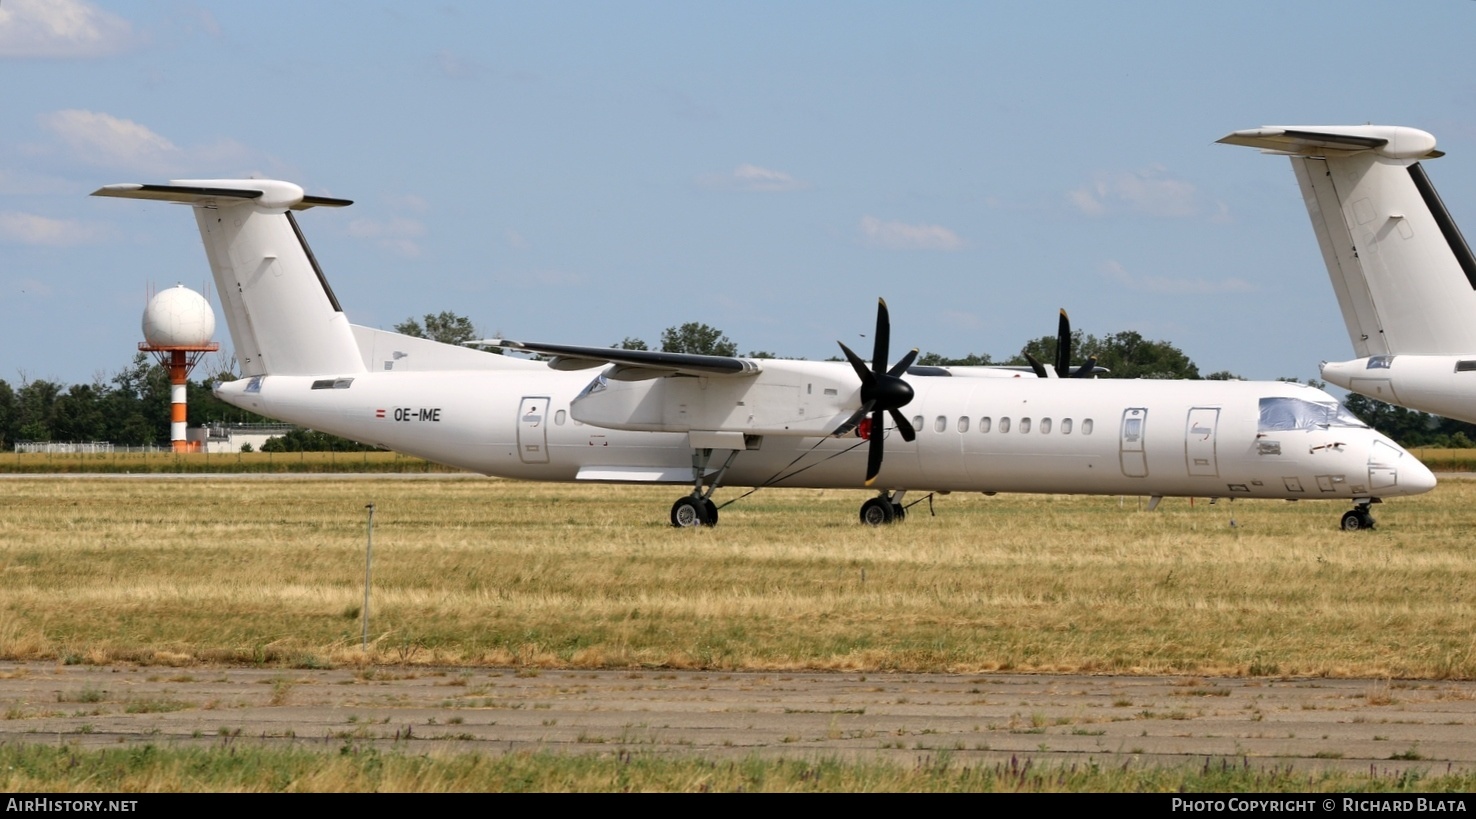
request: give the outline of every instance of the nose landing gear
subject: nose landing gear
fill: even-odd
[[[1378,503],[1379,499],[1373,499],[1356,501],[1356,505],[1354,509],[1347,512],[1341,517],[1340,528],[1345,531],[1371,530],[1375,528],[1375,520],[1370,513],[1369,508],[1372,503]]]

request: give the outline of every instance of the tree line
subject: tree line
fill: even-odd
[[[130,364],[110,378],[97,377],[89,384],[65,385],[51,381],[22,379],[18,388],[0,379],[0,450],[13,450],[18,442],[75,442],[104,441],[125,447],[163,444],[169,439],[170,389],[167,369],[138,352]],[[1232,380],[1240,377],[1226,370],[1202,376],[1194,362],[1171,342],[1147,339],[1132,330],[1099,337],[1074,330],[1071,345],[1075,364],[1092,357],[1109,372],[1102,377]],[[1350,394],[1344,405],[1371,426],[1406,447],[1476,447],[1476,426]],[[218,372],[187,384],[187,397],[191,424],[260,423],[271,420],[217,400],[211,391],[218,382],[235,378],[228,372]],[[666,328],[660,336],[660,351],[728,356],[738,355],[738,345],[719,330],[698,321]],[[1028,341],[1015,356],[996,360],[987,354],[971,353],[957,358],[931,352],[920,355],[917,364],[939,366],[1028,366],[1027,354],[1045,362],[1054,361],[1058,344],[1056,336],[1044,336]],[[408,319],[395,326],[396,332],[455,345],[480,338],[470,318],[446,311]],[[363,447],[345,439],[306,430],[268,442],[268,449],[286,451],[311,450],[346,451]],[[610,347],[638,350],[651,349],[644,340],[628,336]],[[749,351],[749,358],[779,358],[768,351]]]

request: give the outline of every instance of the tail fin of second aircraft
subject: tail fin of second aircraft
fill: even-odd
[[[1462,354],[1476,352],[1476,259],[1428,178],[1420,160],[1441,157],[1432,134],[1407,127],[1365,125],[1361,126],[1274,126],[1234,132],[1218,142],[1253,147],[1290,157],[1357,357],[1396,354]]]
[[[192,206],[228,323],[242,375],[285,374],[289,375],[344,374],[364,371],[365,366],[348,321],[309,248],[291,212],[317,206],[339,207],[352,204],[347,200],[308,196],[295,184],[269,180],[179,180],[167,185],[114,184],[96,191],[94,195],[181,202]]]

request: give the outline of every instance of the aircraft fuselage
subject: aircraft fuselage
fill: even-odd
[[[1434,485],[1429,471],[1385,437],[1367,427],[1311,424],[1296,428],[1264,428],[1264,398],[1336,406],[1331,396],[1303,385],[1257,382],[914,378],[915,397],[904,410],[918,431],[910,444],[888,429],[887,458],[873,489],[1274,498],[1359,498],[1415,494]],[[694,433],[619,430],[578,422],[577,398],[591,382],[591,373],[546,371],[358,373],[341,379],[271,375],[222,384],[216,394],[242,409],[489,475],[532,480],[691,484]],[[725,485],[773,485],[862,489],[866,443],[858,438],[769,434],[749,436],[724,479]]]

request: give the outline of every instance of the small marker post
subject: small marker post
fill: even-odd
[[[362,649],[367,653],[367,647],[369,626],[372,553],[372,543],[375,503],[370,503],[365,506],[368,515],[367,526],[366,559],[362,627]]]

